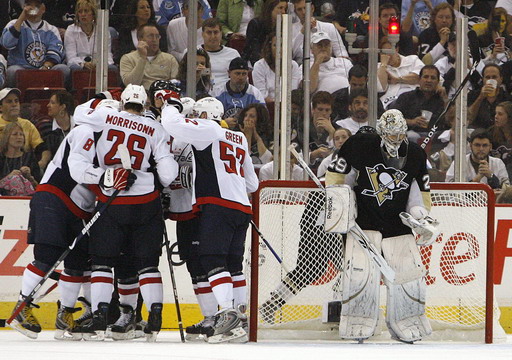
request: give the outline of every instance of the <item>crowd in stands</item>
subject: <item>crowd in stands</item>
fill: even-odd
[[[391,49],[392,45],[388,37],[388,24],[393,15],[401,20],[401,34],[395,53],[380,53],[376,79],[368,79],[366,54],[348,54],[345,33],[355,31],[359,35],[355,46],[366,46],[368,42],[369,0],[312,0],[310,71],[310,143],[308,149],[311,167],[322,176],[332,153],[350,136],[368,124],[368,81],[376,82],[378,93],[378,115],[387,109],[400,109],[407,121],[409,141],[421,143],[455,92],[455,73],[457,38],[454,28],[456,17],[468,17],[473,48],[469,66],[481,59],[470,79],[467,101],[468,149],[468,173],[465,180],[489,183],[498,192],[509,184],[512,168],[512,0],[381,0],[379,11],[379,49]],[[99,59],[98,6],[96,0],[5,0],[0,3],[0,89],[0,190],[8,195],[3,184],[14,177],[23,177],[29,195],[61,141],[73,126],[73,108],[93,95],[86,88],[94,88],[95,70]],[[292,136],[295,143],[302,145],[304,34],[306,0],[198,0],[197,32],[196,97],[214,96],[223,103],[225,120],[230,128],[242,131],[248,139],[255,164],[262,168],[260,179],[271,177],[274,121],[276,54],[276,24],[278,16],[291,10],[293,23],[291,36]],[[148,92],[157,81],[172,80],[185,94],[187,86],[187,59],[187,45],[190,17],[189,0],[111,0],[108,42],[109,89],[121,89],[130,84],[143,85]],[[449,108],[427,150],[433,179],[440,181],[453,181],[454,127],[454,110]],[[21,73],[28,70],[63,74],[61,86],[49,85],[50,91],[30,91],[31,84],[23,83]],[[292,162],[293,178],[304,177],[300,167]],[[85,72],[89,83],[77,85],[78,75]]]

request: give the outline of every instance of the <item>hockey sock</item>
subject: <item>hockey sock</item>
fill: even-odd
[[[24,271],[22,280],[22,284],[20,300],[21,300],[30,293],[44,276],[47,269],[43,269],[44,264],[36,264],[36,261],[28,265]]]
[[[122,305],[128,305],[132,307],[132,309],[136,309],[137,305],[137,301],[139,292],[139,283],[137,277],[133,277],[126,279],[118,279],[117,281],[119,297],[119,303]]]
[[[208,279],[213,293],[221,309],[229,308],[233,308],[233,284],[231,276],[228,271],[221,271],[208,276]]]
[[[163,287],[162,283],[161,274],[156,267],[154,267],[144,269],[139,272],[139,281],[140,291],[144,300],[144,302],[148,310],[151,309],[152,304],[157,303],[163,303]]]
[[[84,298],[90,303],[91,303],[91,271],[84,271],[84,281],[82,284],[82,293]]]
[[[113,278],[112,269],[107,266],[99,266],[95,270],[94,267],[91,276],[91,307],[94,313],[98,308],[98,304],[102,302],[105,303],[110,303],[112,297],[112,293],[114,288],[113,283]]]
[[[80,290],[82,284],[85,280],[85,277],[83,275],[83,271],[78,270],[64,269],[60,276],[58,284],[60,291],[60,297],[61,305],[71,308],[75,306]]]
[[[218,305],[217,300],[208,281],[199,281],[195,286],[194,290],[203,316],[207,317],[215,315],[218,309]]]
[[[241,273],[232,274],[233,287],[234,305],[236,308],[239,304],[243,304],[247,305],[247,288],[245,275],[242,273]]]

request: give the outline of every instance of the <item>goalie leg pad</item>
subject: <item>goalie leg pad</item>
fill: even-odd
[[[330,186],[325,189],[326,194],[325,211],[325,232],[330,233],[339,233],[346,234],[355,224],[355,220],[357,216],[356,195],[349,185],[337,185],[333,186]]]
[[[381,275],[379,270],[371,259],[366,254],[351,233],[348,233],[345,254],[345,267],[343,277],[342,307],[340,321],[339,333],[341,338],[348,339],[364,340],[370,337],[374,334],[377,325],[379,313],[379,291]],[[381,233],[374,231],[365,231],[369,238],[380,252]]]
[[[426,285],[423,278],[419,278],[402,284],[393,285],[386,281],[387,294],[386,323],[392,337],[397,340],[410,343],[420,340],[431,334],[432,330],[428,321],[424,314],[425,310],[425,303]],[[423,267],[419,251],[414,238],[411,234],[402,236],[387,238],[382,240],[382,248],[383,254],[389,265],[396,271],[397,275],[404,273],[414,272]]]

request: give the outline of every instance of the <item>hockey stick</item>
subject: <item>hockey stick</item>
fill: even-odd
[[[396,277],[395,271],[390,266],[381,254],[360,228],[357,222],[354,227],[350,231],[358,241],[361,247],[377,266],[382,274],[383,274],[390,283],[395,283]],[[319,188],[325,191],[325,187],[305,162],[300,154],[296,151],[294,146],[290,144],[289,150],[295,157],[311,178]]]
[[[280,264],[284,271],[288,273],[289,271],[282,260],[272,247],[268,241],[265,238],[260,230],[254,222],[255,221],[251,220],[251,224],[262,240]]]
[[[173,290],[174,299],[176,308],[178,323],[181,340],[182,343],[185,343],[185,338],[182,320],[177,290],[177,286],[173,267],[172,262],[172,256],[170,248],[170,244],[165,223],[165,219],[162,218],[163,222],[164,244],[166,248],[167,258],[169,266],[170,273]]]
[[[108,201],[102,205],[69,246],[60,256],[58,259],[33,289],[19,304],[15,309],[10,318],[5,322],[10,325],[11,323],[29,303],[31,303],[36,294],[61,263],[75,247],[80,240],[84,237],[97,220],[114,200],[121,191],[116,189],[113,194],[109,197]],[[118,147],[118,152],[120,156],[123,167],[128,170],[131,170],[131,162],[128,150],[124,144],[120,144]]]

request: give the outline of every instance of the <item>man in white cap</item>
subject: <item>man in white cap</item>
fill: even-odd
[[[352,62],[346,58],[338,58],[332,57],[332,53],[331,40],[328,34],[320,31],[312,34],[311,39],[311,49],[314,59],[311,66],[310,73],[310,89],[312,93],[316,91],[327,91],[332,94],[335,91],[348,86],[348,73],[352,66]]]

